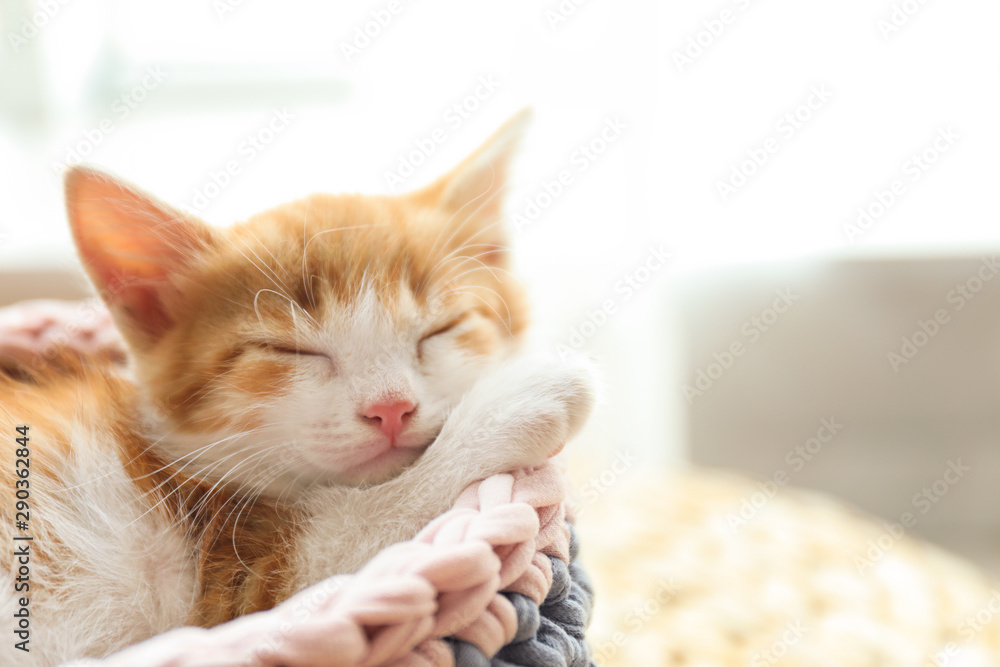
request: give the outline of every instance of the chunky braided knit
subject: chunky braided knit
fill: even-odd
[[[582,633],[589,619],[592,593],[588,582],[574,562],[577,547],[571,525],[565,521],[565,481],[562,471],[551,462],[538,468],[487,478],[465,490],[453,509],[431,522],[411,540],[384,549],[358,573],[331,578],[301,592],[272,610],[243,617],[212,629],[183,628],[159,636],[100,661],[73,663],[118,667],[186,667],[190,665],[253,665],[257,667],[309,664],[360,667],[380,665],[437,666],[490,664],[489,658],[497,654],[497,665],[588,665]]]
[[[514,639],[504,646],[491,660],[481,651],[469,643],[454,640],[450,642],[457,667],[478,667],[491,665],[495,667],[587,667],[593,665],[585,640],[585,631],[590,619],[593,605],[593,590],[588,577],[577,563],[579,545],[573,525],[567,522],[570,535],[569,566],[557,557],[550,557],[553,575],[552,584],[541,607],[529,597],[518,593],[504,593],[516,611],[518,624]]]

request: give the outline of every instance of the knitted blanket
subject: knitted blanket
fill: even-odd
[[[101,660],[76,661],[71,665],[103,667],[205,667],[245,665],[259,667],[354,667],[382,665],[435,666],[523,665],[585,667],[591,664],[583,635],[591,613],[592,589],[575,561],[577,545],[565,511],[566,486],[563,472],[551,462],[536,468],[487,478],[468,487],[450,510],[430,523],[411,540],[387,547],[356,574],[334,577],[298,593],[272,610],[249,615],[211,629],[183,628],[169,632]]]

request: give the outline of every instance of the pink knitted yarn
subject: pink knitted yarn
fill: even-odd
[[[205,667],[243,665],[265,667],[322,665],[332,667],[391,665],[412,667],[453,666],[452,652],[440,638],[452,636],[473,644],[490,657],[515,637],[518,622],[513,606],[499,591],[516,591],[541,604],[553,582],[550,556],[569,562],[569,533],[565,523],[566,482],[562,470],[551,461],[539,467],[491,477],[471,485],[461,494],[454,508],[427,525],[414,539],[386,548],[356,574],[331,578],[299,593],[272,610],[243,617],[210,630],[184,628],[166,633],[100,661],[73,662],[111,667]]]

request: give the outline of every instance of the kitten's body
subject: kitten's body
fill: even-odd
[[[17,426],[30,427],[29,530],[16,530],[13,487],[0,498],[0,531],[6,544],[30,534],[31,653],[22,653],[9,641],[0,644],[2,664],[50,665],[72,658],[102,655],[182,624],[209,626],[268,607],[324,577],[355,570],[385,545],[410,537],[432,518],[448,508],[465,485],[484,476],[543,461],[563,445],[588,413],[592,394],[586,370],[561,364],[509,360],[527,320],[521,293],[504,269],[498,198],[518,126],[515,122],[447,177],[423,191],[397,198],[317,196],[267,212],[229,230],[214,230],[99,172],[78,168],[68,175],[67,196],[71,221],[83,261],[130,347],[135,382],[106,366],[64,359],[58,372],[39,370],[32,383],[0,378],[0,432],[9,434],[10,446],[0,447],[0,466],[15,471]],[[0,591],[0,614],[11,620],[20,603],[11,580]],[[0,563],[12,579],[19,566],[7,549]]]

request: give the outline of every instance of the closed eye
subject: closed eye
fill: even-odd
[[[457,326],[465,320],[469,316],[466,314],[462,314],[426,334],[422,337],[421,342],[425,341],[430,338],[446,333]]]
[[[261,347],[276,353],[303,356],[311,356],[329,358],[327,354],[313,350],[293,347],[277,343],[262,343]]]
[[[453,329],[463,322],[468,316],[467,312],[448,321],[442,325],[430,331],[421,338],[417,346],[417,357],[419,361],[423,362],[424,348],[424,343],[433,338],[446,333]]]

